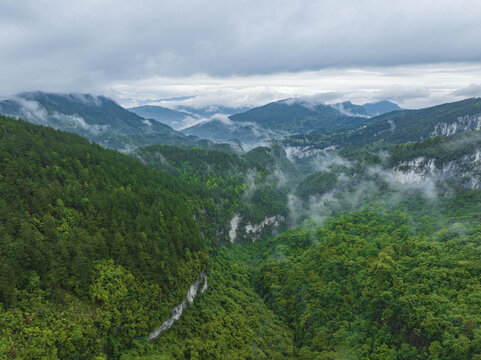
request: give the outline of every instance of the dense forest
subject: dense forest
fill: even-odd
[[[124,153],[108,150],[76,135],[0,116],[0,359],[18,359],[315,359],[481,359],[481,269],[479,265],[481,228],[481,137],[476,125],[479,100],[474,99],[417,111],[397,111],[372,118],[357,129],[293,136],[243,153],[226,144],[152,145]],[[206,290],[198,294],[172,326],[150,341],[148,335],[172,315],[172,310],[186,298],[187,291],[201,273],[207,275]]]
[[[405,213],[384,213],[361,211],[332,220],[320,229],[309,233],[300,232],[287,233],[270,245],[276,247],[270,256],[274,260],[280,247],[283,252],[283,260],[266,262],[261,268],[255,281],[259,292],[267,304],[288,323],[293,332],[296,344],[306,359],[328,359],[347,358],[370,359],[481,359],[481,335],[479,331],[481,302],[479,295],[481,275],[479,234],[481,229],[478,225],[468,230],[460,226],[442,227],[433,231],[436,220],[423,218],[421,223],[417,223]],[[289,249],[297,238],[307,239],[312,245],[300,252]]]
[[[209,219],[205,230],[215,241],[220,243],[228,241],[229,223],[235,213],[242,214],[241,227],[251,223],[258,223],[267,217],[274,215],[288,217],[287,200],[288,186],[297,173],[297,169],[283,155],[270,148],[264,147],[259,147],[241,155],[227,153],[222,151],[197,148],[181,148],[173,146],[157,145],[138,149],[130,155],[147,165],[156,169],[164,171],[182,180],[197,190],[197,194],[202,194],[201,202]],[[240,233],[236,240],[245,241],[250,239],[245,233]],[[287,224],[282,224],[280,229],[287,229]],[[271,233],[267,230],[261,235],[266,236]]]
[[[184,293],[189,285],[207,265],[207,249],[194,217],[195,209],[182,184],[176,179],[145,167],[133,160],[116,152],[105,150],[75,135],[2,117],[0,121],[0,326],[0,353],[9,358],[87,358],[102,354],[116,357],[121,349],[129,347],[134,339],[145,334],[170,313],[170,308]]]

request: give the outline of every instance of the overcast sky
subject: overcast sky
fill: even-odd
[[[419,107],[474,96],[481,96],[481,1],[407,0],[337,0],[333,1],[273,0],[144,1],[98,0],[67,1],[37,0],[0,0],[0,96],[5,97],[23,91],[38,90],[60,92],[89,92],[110,96],[126,105],[133,105],[160,98],[193,95],[192,105],[219,103],[233,106],[256,105],[286,97],[310,96],[329,102],[350,99],[359,102],[388,98],[408,107]]]

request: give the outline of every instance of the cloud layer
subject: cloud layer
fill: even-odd
[[[140,3],[114,0],[96,1],[21,0],[1,2],[0,7],[0,95],[6,96],[22,90],[80,91],[107,92],[115,84],[129,84],[143,79],[176,78],[194,78],[198,73],[220,82],[236,77],[308,72],[331,68],[358,68],[404,66],[413,64],[466,63],[481,63],[481,41],[480,32],[481,4],[478,0],[451,1],[405,0],[383,1],[379,0],[293,1],[289,0],[245,1],[218,0],[200,1],[195,0],[161,1],[145,0]],[[275,91],[284,92],[278,86]]]
[[[149,103],[167,107],[174,107],[180,104],[197,107],[219,104],[233,107],[262,105],[268,102],[282,99],[299,97],[310,102],[334,103],[350,100],[358,104],[389,99],[406,108],[419,108],[481,95],[480,85],[469,85],[474,83],[481,84],[481,61],[479,64],[453,63],[408,65],[391,67],[372,67],[360,69],[350,68],[329,68],[316,71],[290,72],[257,75],[233,76],[224,78],[205,75],[197,75],[173,78],[165,77],[156,77],[139,80],[113,82],[110,87],[111,96],[116,97],[122,104],[133,106],[145,99],[155,99],[164,96],[197,95],[186,100],[172,101],[153,101]]]

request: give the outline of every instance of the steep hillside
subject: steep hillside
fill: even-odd
[[[481,267],[477,260],[481,254],[479,222],[475,228],[443,227],[436,230],[437,219],[428,217],[415,219],[404,213],[384,213],[363,211],[331,220],[316,232],[300,231],[288,233],[258,249],[259,253],[269,254],[268,262],[260,269],[256,282],[259,293],[274,312],[281,316],[295,334],[295,342],[302,358],[317,359],[355,358],[362,359],[477,359],[481,357],[480,340],[480,296]]]
[[[243,113],[231,116],[230,119],[235,122],[248,123],[253,123],[264,129],[269,129],[275,131],[284,131],[290,133],[306,133],[313,130],[319,130],[334,129],[338,127],[348,127],[351,122],[347,122],[347,117],[332,107],[324,105],[312,105],[308,103],[291,100],[284,100],[271,103],[255,108]],[[362,119],[355,119],[353,123],[362,122]]]
[[[205,234],[220,242],[234,242],[253,241],[269,235],[274,231],[286,228],[288,221],[287,199],[288,185],[295,180],[297,173],[295,169],[282,152],[277,152],[269,148],[257,148],[245,154],[227,154],[221,151],[198,149],[181,149],[169,146],[152,146],[136,150],[132,155],[146,165],[168,172],[186,182],[201,189],[207,198],[206,205],[206,212],[210,217],[208,222],[212,227],[204,229]]]
[[[43,125],[79,134],[106,147],[124,150],[128,150],[140,146],[158,143],[177,144],[188,144],[196,142],[194,138],[190,138],[174,130],[170,126],[154,121],[147,120],[123,108],[108,98],[101,96],[94,96],[86,94],[51,94],[38,92],[20,94],[11,99],[0,102],[0,113],[5,115],[14,116],[36,124]]]
[[[252,243],[235,244],[224,250],[236,259],[232,263],[225,254],[218,258],[218,276],[226,283],[234,283],[235,291],[219,284],[216,295],[222,305],[215,307],[203,297],[181,321],[149,350],[150,357],[160,353],[180,358],[192,356],[220,358],[226,354],[237,357],[239,353],[254,354],[252,348],[240,350],[245,342],[236,342],[230,347],[222,347],[238,326],[257,335],[256,358],[285,357],[307,359],[325,358],[406,359],[451,359],[479,357],[479,311],[481,303],[477,297],[477,284],[481,278],[481,268],[475,264],[480,249],[477,240],[480,234],[481,194],[479,190],[481,137],[478,131],[469,131],[446,137],[440,136],[400,145],[391,145],[381,152],[362,147],[356,156],[345,158],[334,149],[320,151],[308,160],[315,171],[306,176],[296,172],[301,182],[289,195],[289,209],[298,214],[297,223],[304,220],[300,228],[289,231],[274,239],[263,237]],[[269,337],[279,351],[274,354],[271,348],[264,348],[262,342],[265,338],[254,319],[244,324],[251,312],[239,313],[245,297],[253,283],[264,302],[259,304],[263,322],[277,314],[284,324],[268,321]],[[204,162],[185,157],[174,168],[182,168],[178,175],[199,179],[211,170],[205,161],[209,158],[228,174],[232,174],[234,159],[224,161],[206,153]],[[241,157],[250,166],[260,169],[273,163],[272,156],[282,150],[259,147]],[[219,325],[227,313],[240,315],[234,324]],[[280,343],[276,334],[283,334],[285,340]],[[239,330],[237,338],[242,338],[244,332]],[[254,279],[247,282],[246,274]],[[291,335],[282,328],[286,326]]]
[[[169,315],[171,306],[184,295],[189,285],[207,265],[206,247],[193,214],[202,214],[188,194],[189,188],[174,178],[143,166],[134,160],[115,152],[103,149],[78,136],[0,116],[0,273],[0,353],[9,358],[92,358],[103,354],[116,358],[122,350],[131,347],[133,339],[145,335]]]
[[[319,131],[309,134],[293,136],[286,139],[282,142],[288,146],[324,148],[334,145],[340,149],[356,151],[361,147],[371,146],[382,148],[390,145],[422,140],[432,136],[449,136],[461,132],[481,129],[481,99],[473,98],[457,102],[445,104],[419,110],[406,110],[396,111],[372,118],[369,122],[361,128],[346,131],[342,130],[328,134]]]
[[[298,359],[292,333],[288,328],[286,324],[280,320],[255,291],[251,280],[255,273],[254,268],[246,263],[245,256],[242,251],[233,251],[223,248],[212,258],[213,264],[209,281],[209,291],[197,301],[189,311],[167,332],[152,344],[146,344],[123,355],[123,359],[220,359],[257,359],[261,360],[276,359]]]

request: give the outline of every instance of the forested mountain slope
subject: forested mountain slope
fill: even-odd
[[[282,141],[287,146],[307,146],[321,148],[331,146],[335,146],[344,151],[355,151],[361,147],[371,146],[380,147],[422,140],[432,136],[449,136],[461,132],[481,129],[481,98],[472,98],[452,103],[444,104],[420,110],[402,110],[389,113],[372,118],[369,123],[357,130],[344,131],[344,130],[328,133],[320,131],[307,134],[289,137]]]
[[[288,233],[259,249],[259,253],[270,254],[266,264],[260,269],[256,281],[258,291],[271,308],[286,321],[295,335],[295,342],[304,359],[335,359],[340,358],[369,359],[479,359],[481,355],[480,311],[481,307],[480,289],[481,267],[478,260],[481,249],[479,242],[481,230],[478,224],[468,227],[459,226],[439,227],[438,219],[427,217],[415,219],[404,213],[382,213],[378,211],[359,212],[332,220],[315,232],[301,231]]]
[[[7,100],[0,101],[0,114],[14,116],[33,123],[52,127],[58,129],[73,132],[83,136],[106,147],[121,150],[131,150],[137,147],[155,144],[191,145],[197,142],[198,138],[187,136],[174,130],[168,125],[155,121],[148,120],[123,108],[112,100],[102,96],[95,96],[87,94],[56,94],[39,92],[21,93]]]
[[[49,359],[162,358],[197,358],[206,356],[216,358],[293,358],[294,348],[290,332],[256,294],[251,283],[252,271],[242,260],[234,258],[227,249],[218,249],[216,231],[222,228],[214,221],[220,203],[211,202],[208,172],[200,173],[198,183],[189,176],[178,180],[167,174],[147,167],[135,160],[93,144],[75,135],[4,117],[0,117],[0,301],[0,353],[3,358]],[[171,316],[171,309],[183,299],[190,284],[197,279],[202,270],[209,276],[209,287],[183,315],[177,323],[157,340],[149,343],[147,335]],[[216,152],[220,165],[243,163],[236,156]],[[198,149],[200,158],[212,157],[214,153]],[[211,244],[213,253],[208,261],[206,244]],[[177,148],[167,148],[166,152],[187,151]],[[201,169],[204,162],[200,161],[192,165]],[[221,193],[217,199],[228,201]],[[216,179],[227,178],[226,173]]]
[[[147,165],[167,172],[196,187],[207,197],[205,204],[206,212],[210,217],[207,223],[212,225],[210,230],[206,230],[210,238],[220,243],[227,241],[252,241],[276,231],[287,228],[288,220],[287,198],[288,186],[298,175],[297,170],[280,149],[273,149],[265,147],[260,147],[243,154],[230,154],[220,151],[195,148],[189,149],[179,149],[178,147],[157,145],[138,149],[130,155]],[[238,223],[232,223],[233,218],[238,219]]]
[[[251,109],[245,112],[229,116],[232,121],[238,123],[253,123],[262,128],[274,131],[284,131],[291,134],[298,133],[306,133],[317,130],[325,132],[328,131],[358,127],[368,122],[370,117],[381,114],[386,112],[400,109],[397,105],[386,101],[386,102],[358,105],[353,104],[349,101],[337,104],[330,105],[315,103],[300,99],[286,99]]]
[[[181,298],[190,284],[207,265],[207,249],[193,215],[197,212],[186,187],[174,178],[143,166],[136,161],[116,152],[105,150],[78,136],[0,116],[0,354],[9,358],[91,358],[98,355],[118,356],[121,350],[129,348],[136,337],[143,336],[169,315],[171,306]]]
[[[161,145],[140,148],[125,156],[89,143],[78,136],[2,117],[0,124],[0,277],[0,353],[7,358],[53,358],[190,359],[218,358],[249,359],[440,359],[481,358],[479,285],[481,269],[477,264],[481,231],[481,136],[478,127],[478,99],[416,111],[399,111],[374,118],[362,129],[292,137],[245,153]],[[197,298],[174,324],[150,342],[147,335],[171,316],[170,310],[179,303],[202,270],[209,279],[208,290]]]

